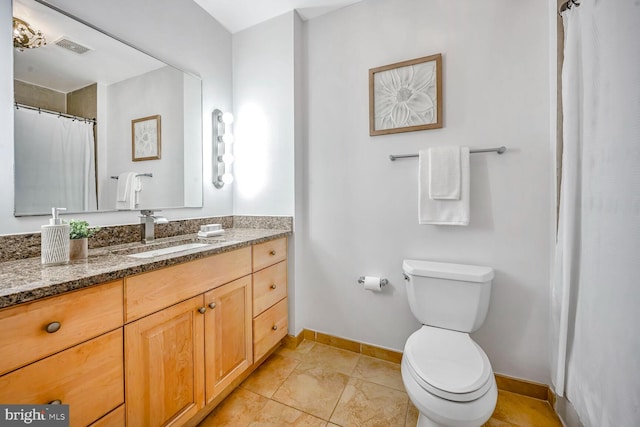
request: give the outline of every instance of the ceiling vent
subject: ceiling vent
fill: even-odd
[[[87,52],[93,50],[87,47],[86,47],[64,37],[63,37],[54,42],[55,46],[56,45],[73,52],[79,54],[83,54]]]

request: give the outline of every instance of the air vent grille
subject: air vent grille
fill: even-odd
[[[63,48],[71,51],[78,54],[83,54],[87,52],[93,50],[89,48],[73,41],[63,37],[54,42],[54,44]]]

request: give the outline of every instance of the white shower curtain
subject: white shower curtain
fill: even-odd
[[[640,4],[635,0],[619,0],[612,2],[582,0],[580,5],[563,13],[565,32],[565,55],[562,78],[563,94],[563,150],[561,196],[555,274],[552,292],[551,316],[553,345],[552,378],[556,393],[567,397],[586,426],[611,427],[640,425],[640,334],[638,330],[640,306],[640,44]]]
[[[19,214],[40,213],[50,212],[52,207],[66,207],[70,213],[97,210],[93,124],[21,108],[15,111],[15,212]]]

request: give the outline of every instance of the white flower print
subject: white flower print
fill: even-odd
[[[426,62],[376,73],[374,77],[375,115],[375,130],[381,130],[435,123],[437,119],[436,114],[436,62]]]

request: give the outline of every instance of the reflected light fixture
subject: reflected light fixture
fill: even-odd
[[[215,187],[219,189],[225,185],[233,183],[234,177],[228,169],[234,158],[231,152],[231,145],[234,140],[230,125],[232,124],[234,119],[232,114],[228,112],[223,113],[220,109],[215,109],[212,114],[213,128],[213,160],[212,164],[213,172],[212,180]]]
[[[46,41],[41,31],[33,29],[28,23],[18,18],[13,17],[13,47],[19,51],[23,51],[26,49],[31,49],[41,47],[46,45]]]

